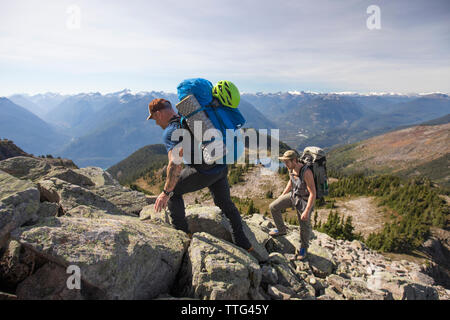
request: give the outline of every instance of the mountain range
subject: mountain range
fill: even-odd
[[[48,123],[29,111],[6,98],[0,97],[0,138],[6,138],[15,142],[15,144],[31,153],[38,153],[42,152],[49,153],[53,153],[57,151],[60,146],[65,144],[70,139],[68,135],[57,131],[55,127]]]
[[[266,115],[270,114],[270,119],[279,126],[281,139],[288,144],[294,146],[300,150],[309,145],[317,145],[325,148],[354,142],[387,132],[403,125],[417,124],[429,120],[443,116],[450,113],[450,100],[448,95],[439,93],[402,95],[398,94],[372,94],[368,95],[356,94],[321,93],[280,93],[273,94],[244,94],[242,98],[253,104]]]
[[[126,89],[121,91],[107,94],[95,93],[84,93],[69,95],[50,93],[35,95],[17,94],[0,100],[0,114],[1,118],[0,137],[9,139],[30,152],[41,152],[72,159],[81,167],[92,165],[107,168],[120,161],[138,149],[150,144],[162,143],[161,130],[154,122],[145,121],[148,102],[155,98],[165,98],[175,106],[178,101],[176,94],[155,91],[134,93]],[[269,93],[243,94],[239,108],[247,121],[244,127],[253,128],[280,129],[280,140],[300,150],[309,145],[317,145],[326,148],[351,143],[390,131],[402,126],[415,124],[450,114],[450,98],[444,94],[412,95],[389,94],[373,94],[369,95],[355,94],[289,92],[281,93]]]
[[[47,92],[49,93],[37,94],[33,95],[25,94],[15,94],[8,97],[14,103],[21,106],[43,119],[45,119],[45,117],[52,109],[56,107],[69,96],[57,93]]]

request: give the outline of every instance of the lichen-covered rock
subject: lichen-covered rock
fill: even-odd
[[[185,208],[186,218],[191,233],[206,232],[216,237],[229,242],[234,242],[231,225],[229,221],[218,206],[210,206],[190,205]],[[269,238],[268,234],[254,225],[247,225],[244,219],[243,222],[242,220],[243,230],[248,239],[255,250],[255,254],[260,262],[266,261],[268,257],[268,253],[264,246]],[[143,208],[140,213],[140,219],[142,220],[151,219],[155,221],[157,220],[166,223],[171,223],[168,212],[163,212],[155,213],[153,204]]]
[[[254,249],[258,258],[259,262],[263,262],[267,260],[269,255],[265,247],[265,243],[266,244],[270,237],[267,233],[255,226],[250,224],[249,225],[243,220],[243,229],[244,233]]]
[[[231,228],[228,219],[224,216],[219,208],[215,206],[208,206],[192,205],[186,207],[186,218],[189,228],[192,233],[201,232],[206,232],[216,237],[227,241],[232,243],[232,237],[230,232]]]
[[[279,284],[292,288],[295,292],[301,291],[304,287],[304,286],[301,279],[297,276],[289,265],[284,263],[282,264],[273,264],[273,266],[277,273],[278,281]]]
[[[52,178],[48,180],[41,180],[38,184],[41,195],[41,200],[45,200],[51,202],[58,202],[61,206],[64,212],[67,212],[76,207],[82,205],[89,206],[100,210],[104,210],[111,214],[127,214],[114,204],[103,197],[85,188],[64,181],[57,178]]]
[[[295,294],[295,290],[294,292],[291,288],[278,284],[276,285],[272,285],[268,286],[268,288],[267,292],[270,297],[275,300],[288,300],[292,298]]]
[[[174,281],[189,241],[184,233],[171,228],[140,221],[136,218],[123,216],[119,219],[66,217],[53,217],[41,219],[37,225],[18,229],[11,233],[11,237],[50,261],[64,267],[75,265],[80,268],[82,280],[91,287],[104,292],[105,296],[94,296],[89,298],[122,299],[149,299],[169,291]],[[52,278],[52,272],[46,272],[37,283],[45,283],[45,277]],[[38,289],[36,297],[41,296]],[[58,288],[49,289],[58,292]]]
[[[12,175],[17,178],[24,180],[29,180],[36,182],[39,180],[47,180],[51,178],[58,178],[70,183],[85,187],[94,186],[94,184],[88,176],[78,173],[75,165],[70,160],[69,164],[62,159],[53,159],[54,161],[49,161],[52,159],[46,159],[31,157],[20,156],[18,157],[14,157],[0,162],[0,169]]]
[[[444,238],[441,243],[441,238],[436,236],[437,231],[434,231],[430,237],[422,244],[423,251],[427,253],[429,256],[433,257],[433,260],[440,264],[450,266],[449,255],[448,253],[450,249],[450,232],[443,230],[438,234],[444,234]]]
[[[248,216],[243,219],[245,223],[254,235],[256,239],[262,246],[266,247],[267,242],[272,238],[269,234],[269,232],[271,228],[268,228],[267,225],[272,223],[269,219],[260,214],[254,214],[249,217]]]
[[[41,202],[38,210],[37,215],[39,217],[46,217],[57,216],[63,213],[60,211],[61,207],[58,204],[50,202]]]
[[[269,255],[268,263],[275,269],[277,276],[277,283],[290,288],[295,292],[295,298],[307,298],[309,293],[306,287],[305,288],[305,283],[302,277],[298,275],[293,264],[283,255],[280,253],[274,252]]]
[[[15,157],[0,162],[0,168],[14,176],[21,179],[28,179],[36,182],[39,184],[41,195],[41,201],[57,202],[67,200],[60,197],[62,192],[57,192],[52,188],[48,188],[48,181],[57,181],[58,190],[62,188],[60,181],[64,181],[68,193],[81,193],[80,196],[92,198],[92,195],[88,196],[86,191],[83,192],[74,186],[80,187],[86,190],[90,189],[90,194],[96,194],[101,198],[112,204],[125,214],[137,216],[143,207],[155,202],[154,198],[145,196],[144,194],[121,186],[111,175],[100,168],[92,167],[77,169],[66,168],[66,167],[53,166],[43,159],[26,157]],[[64,208],[64,210],[69,210],[74,207],[69,205],[69,208]],[[94,204],[93,206],[101,209],[105,209]],[[78,203],[80,204],[91,205],[91,203]]]
[[[272,237],[268,240],[266,244],[266,248],[268,252],[279,252],[285,254],[294,254],[300,250],[300,236],[299,229],[300,228],[288,225],[287,234],[284,236]],[[334,241],[332,238],[325,234],[315,231],[311,232],[310,244],[315,243],[320,246],[321,241],[326,242],[330,239]]]
[[[32,224],[36,223],[39,219],[47,217],[58,216],[60,216],[64,214],[64,212],[61,206],[57,203],[50,202],[44,201],[39,204],[39,208],[38,210],[33,216],[30,222],[30,224]]]
[[[433,287],[417,283],[408,283],[402,286],[403,293],[402,296],[402,300],[437,300],[439,299],[439,295],[437,290]]]
[[[43,160],[49,164],[54,167],[60,167],[72,169],[79,169],[77,165],[71,160],[66,158],[37,158]]]
[[[298,227],[289,225],[287,236],[272,238],[267,234],[274,225],[272,219],[256,214],[243,218],[243,227],[258,256],[265,258],[258,261],[246,251],[232,244],[231,224],[218,207],[197,205],[186,208],[186,218],[191,229],[195,233],[190,247],[187,235],[174,229],[167,212],[154,213],[154,198],[121,186],[111,175],[100,168],[91,167],[82,169],[58,167],[40,158],[15,157],[0,162],[0,282],[5,293],[0,293],[0,299],[143,299],[160,297],[169,294],[185,298],[206,299],[313,299],[325,300],[330,299],[450,299],[450,291],[435,283],[442,283],[434,274],[433,264],[422,265],[404,260],[394,261],[368,248],[360,241],[336,240],[323,233],[313,231],[306,261],[292,260],[300,245]],[[66,283],[68,275],[65,268],[70,265],[80,266],[82,290],[68,290]],[[435,241],[429,242],[427,248],[438,248]],[[11,173],[2,172],[1,167]]]
[[[48,180],[52,178],[57,178],[66,182],[86,188],[90,187],[95,186],[91,179],[79,173],[75,170],[67,168],[58,167],[54,167],[46,174],[38,179],[43,180]]]
[[[244,218],[248,224],[249,223],[254,224],[260,226],[266,221],[270,220],[268,219],[261,214],[255,213],[251,215],[248,215]]]
[[[301,273],[303,272],[308,275],[311,276],[313,275],[311,268],[308,261],[302,260],[304,261],[294,260],[293,262],[296,267],[296,271],[297,273]]]
[[[191,233],[200,232],[206,232],[229,242],[234,242],[231,225],[229,221],[217,206],[209,206],[191,205],[186,208],[186,217]],[[253,226],[248,226],[244,219],[242,222],[244,233],[253,247],[257,256],[260,261],[265,261],[268,257],[268,253],[263,244],[267,241],[268,237],[267,233]]]
[[[344,287],[342,292],[345,298],[349,300],[392,300],[392,295],[386,293],[378,290],[372,290],[368,289],[366,283],[360,280],[348,280],[348,285]]]
[[[139,216],[139,214],[144,207],[151,204],[155,202],[154,198],[148,197],[143,193],[136,191],[130,189],[119,185],[104,185],[106,186],[97,187],[91,190],[96,194],[111,203],[125,213],[125,214],[133,216]]]
[[[269,257],[268,262],[272,264],[282,264],[289,265],[290,262],[289,261],[287,257],[281,253],[277,252],[273,252],[269,254]]]
[[[294,231],[289,233],[285,236],[273,237],[269,238],[266,244],[266,248],[269,253],[274,252],[279,252],[283,254],[294,254],[300,247],[300,237],[299,233]]]
[[[388,272],[381,271],[377,271],[368,277],[367,284],[368,288],[375,290],[386,290],[392,293],[394,299],[399,300],[434,300],[439,299],[439,295],[436,289],[431,286],[428,286],[423,284],[415,283],[406,278],[400,277]]]
[[[94,207],[82,205],[79,205],[65,212],[64,215],[66,217],[92,218],[97,218],[116,219],[120,219],[124,216],[120,215],[115,215],[107,214],[109,213],[105,210],[101,210]]]
[[[435,282],[433,278],[421,272],[417,271],[414,271],[410,273],[410,275],[411,279],[415,282],[430,286],[435,284]]]
[[[325,295],[317,298],[320,300],[345,300],[344,296],[340,293],[333,287],[326,287],[324,291]]]
[[[318,232],[317,230],[313,230],[311,238],[311,242],[317,244],[317,245],[329,250],[332,252],[334,251],[337,245],[336,240],[324,233]]]
[[[18,299],[25,300],[81,300],[85,299],[80,289],[69,289],[66,284],[68,276],[69,276],[64,268],[54,263],[49,262],[37,270],[34,274],[27,278],[18,285],[16,294]]]
[[[355,251],[362,250],[366,249],[366,246],[362,242],[357,240],[353,240],[350,245],[350,247],[354,249]]]
[[[332,253],[327,249],[319,246],[312,242],[308,249],[307,258],[310,265],[312,269],[314,274],[319,277],[324,278],[332,273],[336,266]]]
[[[261,281],[261,272],[260,267],[256,260],[243,249],[223,240],[204,232],[194,234],[188,252],[185,257],[182,268],[177,288],[177,294],[180,296],[188,296],[194,298],[215,300],[232,299],[247,299],[251,298],[249,290],[258,288]]]
[[[264,215],[255,213],[253,215],[245,217],[244,220],[248,223],[246,224],[257,226],[263,231],[269,233],[270,229],[276,227],[271,219],[265,217]]]
[[[30,180],[34,181],[39,179],[44,176],[52,170],[52,166],[42,159],[36,158],[31,157],[19,156],[0,161],[0,169],[9,174],[17,178],[25,180]]]
[[[36,264],[36,258],[35,254],[31,251],[25,249],[18,241],[10,240],[3,255],[0,259],[0,282],[3,287],[7,287],[11,289],[15,288],[17,285],[19,283],[28,277],[34,270]]]
[[[251,287],[249,291],[249,298],[252,300],[269,300],[269,298],[260,287],[257,288]]]
[[[326,278],[326,280],[327,284],[331,287],[337,292],[342,293],[344,288],[348,283],[348,280],[344,278],[334,274],[331,275]]]
[[[274,285],[277,284],[278,280],[278,277],[276,269],[269,265],[264,265],[261,267],[262,277],[262,284]]]
[[[119,186],[120,185],[118,181],[114,179],[114,177],[108,172],[99,167],[95,167],[89,166],[91,167],[87,167],[74,170],[75,171],[89,178],[94,183],[96,187],[101,187],[107,185]]]
[[[314,277],[315,276],[309,276],[306,278],[306,282],[314,289],[314,295],[317,296],[324,294],[324,289],[327,287],[324,281],[324,280],[319,279]]]
[[[160,222],[168,224],[172,224],[172,223],[169,212],[168,211],[163,209],[159,212],[155,212],[154,204],[150,204],[152,205],[145,206],[141,211],[139,215],[139,219],[143,221],[146,220],[150,219],[154,222]]]
[[[18,179],[0,170],[0,239],[5,238],[11,231],[27,222],[31,220],[39,208],[39,203],[40,195],[38,189],[34,184],[28,181]]]

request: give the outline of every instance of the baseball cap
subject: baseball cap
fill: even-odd
[[[151,119],[153,113],[157,111],[171,107],[171,103],[167,100],[165,99],[159,98],[151,101],[148,106],[149,111],[149,115],[147,118],[147,120]]]

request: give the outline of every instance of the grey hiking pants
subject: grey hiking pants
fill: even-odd
[[[286,227],[284,223],[281,211],[288,208],[294,208],[291,199],[291,194],[289,193],[279,197],[269,205],[270,210],[278,231],[282,233],[286,232]],[[301,211],[296,209],[300,228],[300,248],[308,249],[309,245],[310,238],[312,233],[311,218],[312,214],[314,210],[314,206],[311,208],[309,216],[307,221],[301,221],[301,215],[303,211],[307,205],[307,201],[301,199]]]
[[[168,208],[174,225],[176,229],[189,233],[189,228],[185,216],[185,207],[182,195],[191,192],[199,190],[208,187],[212,195],[215,205],[221,209],[223,214],[228,218],[231,224],[232,228],[233,237],[237,245],[247,250],[251,245],[243,230],[241,215],[231,199],[230,194],[230,190],[227,177],[228,167],[216,174],[204,174],[199,172],[193,167],[186,166],[181,172],[180,177],[173,191],[174,193],[168,202]]]

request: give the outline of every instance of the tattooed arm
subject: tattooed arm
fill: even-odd
[[[174,158],[175,154],[173,153],[177,151],[177,147],[173,149],[168,152],[169,162],[167,168],[167,175],[166,182],[164,188],[164,190],[171,192],[175,187],[175,186],[178,181],[182,167],[181,163]],[[179,148],[179,156],[182,157],[183,153],[183,149]]]
[[[166,182],[164,186],[164,191],[170,192],[174,189],[179,179],[180,173],[182,169],[182,165],[181,161],[183,154],[183,148],[174,148],[168,152],[169,162],[167,168],[167,175]],[[155,211],[157,212],[161,211],[161,209],[166,207],[169,197],[166,193],[162,192],[157,199],[155,203]],[[178,157],[176,153],[176,152],[178,152]]]

